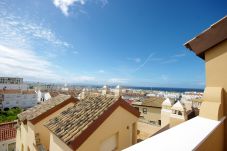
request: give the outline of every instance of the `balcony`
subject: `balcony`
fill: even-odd
[[[156,135],[141,142],[124,150],[125,151],[149,151],[153,150],[157,151],[166,151],[168,150],[179,151],[204,150],[214,150],[216,151],[223,150],[223,143],[224,145],[223,139],[224,135],[223,134],[223,129],[225,117],[218,121],[198,116],[194,118],[174,127]]]

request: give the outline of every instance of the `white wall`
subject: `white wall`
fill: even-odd
[[[10,108],[14,107],[27,108],[35,106],[37,103],[37,93],[31,94],[26,94],[18,93],[16,94],[4,94],[4,99],[3,99],[4,101],[2,102],[3,108]]]
[[[12,150],[8,150],[8,145],[12,143],[13,143],[17,143],[16,142],[16,139],[9,139],[11,140],[1,141],[0,144],[0,151],[14,151]],[[15,144],[15,148],[16,146],[16,144]]]

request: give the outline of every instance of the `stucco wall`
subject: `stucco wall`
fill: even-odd
[[[48,149],[49,148],[50,138],[50,133],[48,129],[44,126],[44,123],[51,119],[55,117],[63,111],[70,107],[74,105],[74,103],[69,103],[69,104],[57,111],[53,113],[44,119],[35,124],[35,133],[39,133],[39,135],[41,143],[42,144]]]
[[[212,48],[205,53],[206,69],[206,86],[209,87],[222,87],[224,90],[224,95],[223,93],[224,99],[223,98],[224,113],[225,117],[227,114],[227,40],[225,40],[225,41]],[[225,142],[227,142],[227,121],[226,119],[224,125],[225,129],[224,133],[225,137]],[[227,150],[227,143],[225,143],[225,150]]]
[[[57,111],[51,114],[47,117],[40,121],[34,125],[30,122],[28,121],[26,125],[25,125],[22,123],[20,127],[20,128],[17,129],[17,133],[16,140],[17,140],[16,144],[16,148],[20,150],[21,150],[21,145],[22,143],[24,147],[24,151],[27,151],[28,146],[29,147],[31,151],[35,150],[35,148],[33,144],[35,144],[35,134],[38,133],[39,133],[39,136],[41,144],[43,144],[46,148],[47,149],[49,148],[50,138],[50,133],[46,127],[43,124],[47,121],[56,116],[64,110],[68,108],[69,107],[74,105],[74,103],[69,103],[69,104]]]
[[[195,150],[197,151],[224,151],[223,146],[224,141],[223,138],[223,130],[224,126],[222,123],[219,127],[218,125],[218,128],[214,130],[210,136]]]
[[[133,107],[135,107],[139,108],[139,112],[142,113],[139,115],[145,117],[143,118],[149,121],[156,121],[161,120],[161,108],[148,107],[142,106],[133,105]],[[147,113],[145,113],[147,114],[143,113],[143,108],[146,108],[147,109]]]
[[[16,143],[16,139],[15,138],[13,139],[2,141],[0,143],[0,151],[8,151],[8,145],[14,143]]]
[[[173,127],[180,124],[181,123],[185,122],[185,119],[176,117],[177,116],[171,116],[170,119],[170,127]]]
[[[170,124],[170,116],[172,112],[172,110],[162,109],[161,112],[161,127],[165,127],[166,125]]]
[[[136,136],[136,126],[134,130],[133,131],[133,123],[137,122],[138,118],[133,115],[121,107],[118,107],[96,130],[93,134],[91,134],[85,142],[79,147],[77,151],[91,151],[89,150],[95,151],[99,151],[101,143],[106,139],[115,134],[118,133],[118,145],[117,151],[121,150],[128,147],[132,145],[133,141],[133,136],[137,137]],[[51,142],[50,151],[70,151],[69,147],[67,146],[54,135],[51,135]]]

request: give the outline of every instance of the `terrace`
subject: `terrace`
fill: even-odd
[[[227,138],[227,122],[226,118],[227,112],[227,69],[226,71],[227,61],[227,16],[226,16],[196,37],[191,40],[184,45],[194,52],[194,53],[205,61],[206,69],[206,86],[202,103],[199,116],[196,117],[183,123],[165,131],[147,139],[147,140],[141,142],[124,150],[124,151],[147,150],[178,150],[182,151],[197,150],[220,151],[227,150],[227,144],[225,143]]]

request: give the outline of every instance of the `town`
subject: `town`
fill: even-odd
[[[227,18],[226,11],[227,1],[223,0],[189,1],[141,0],[137,1],[129,0],[33,0],[0,0],[0,151],[227,151],[227,26]]]
[[[110,87],[106,86],[95,88],[84,87],[78,86],[78,88],[67,87],[67,84],[62,85],[52,84],[30,83],[26,84],[23,80],[23,78],[5,77],[0,77],[0,86],[1,90],[0,93],[1,111],[2,109],[0,127],[2,138],[0,145],[1,149],[3,150],[7,148],[16,148],[16,142],[20,142],[16,136],[18,133],[16,127],[21,125],[25,120],[29,121],[25,116],[33,116],[29,114],[44,114],[49,111],[70,99],[71,104],[67,106],[73,106],[78,100],[78,103],[91,97],[97,98],[100,97],[108,97],[118,99],[119,97],[130,106],[134,108],[139,112],[136,135],[134,142],[140,142],[158,133],[163,127],[167,129],[192,118],[198,115],[202,100],[203,92],[174,92],[151,90],[147,90],[123,88],[119,85]],[[47,128],[42,125],[42,130],[35,129],[30,133],[34,133],[36,137],[34,138],[38,149],[40,147],[46,150],[51,145],[47,143],[45,133],[48,133]],[[4,112],[11,112],[17,109],[19,111],[18,116],[20,121],[17,121],[17,114],[13,119],[9,119],[10,115],[3,117]],[[61,105],[58,112],[64,109],[66,105]],[[27,133],[25,138],[31,139],[28,136],[32,134]],[[29,145],[29,139],[28,142],[22,142],[20,143]],[[46,117],[45,121],[51,118]],[[38,123],[36,122],[33,126],[34,126]]]

